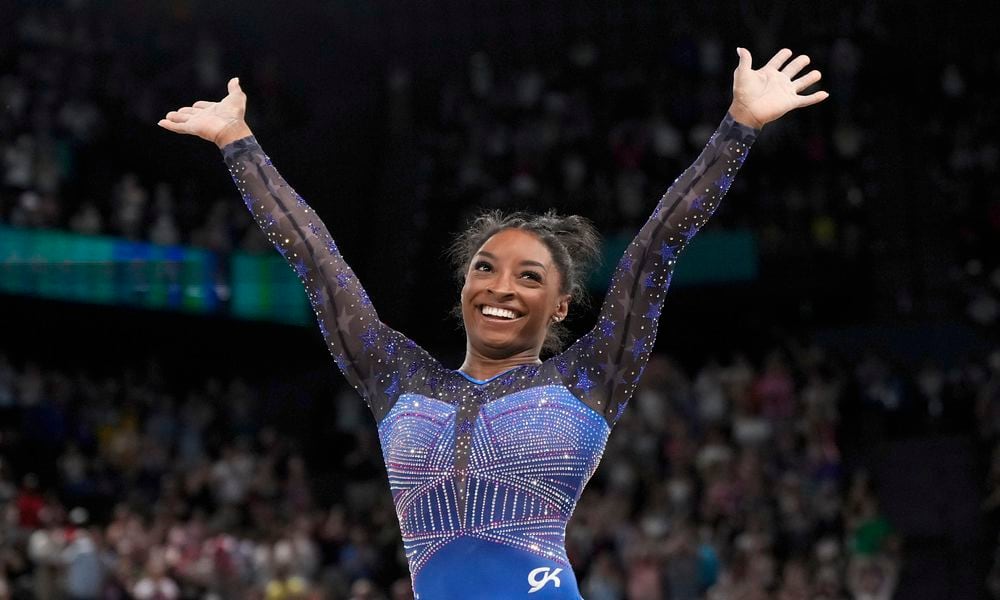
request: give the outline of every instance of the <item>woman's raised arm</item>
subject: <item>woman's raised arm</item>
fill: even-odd
[[[364,289],[340,253],[326,226],[305,201],[281,176],[255,139],[245,121],[246,97],[235,78],[229,81],[227,97],[217,102],[201,101],[168,113],[159,125],[173,132],[198,136],[219,146],[231,175],[253,219],[303,282],[327,346],[345,377],[366,400],[378,421],[388,412],[402,388],[400,362],[410,366],[430,360],[424,351],[402,335],[381,322]]]
[[[739,48],[739,64],[734,73],[733,100],[728,113],[699,156],[672,184],[657,204],[648,220],[628,247],[613,276],[595,328],[554,359],[569,386],[586,403],[604,415],[610,425],[617,421],[636,386],[653,347],[665,294],[670,284],[678,257],[715,211],[743,163],[761,127],[793,109],[821,102],[829,95],[822,91],[804,95],[799,93],[820,80],[820,73],[814,70],[801,77],[795,78],[809,62],[809,57],[801,56],[789,61],[793,53],[786,49],[779,51],[761,69],[752,69],[750,52]]]

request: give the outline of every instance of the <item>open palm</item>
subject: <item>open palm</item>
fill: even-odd
[[[738,47],[739,63],[734,73],[732,113],[740,120],[759,128],[792,110],[821,102],[830,95],[823,90],[804,95],[799,93],[822,79],[819,70],[813,70],[796,79],[797,74],[810,63],[809,56],[801,55],[789,61],[793,54],[791,50],[783,49],[778,52],[760,69],[753,70],[750,51]]]
[[[241,90],[237,77],[228,81],[228,95],[218,102],[198,101],[191,106],[186,106],[169,112],[158,123],[161,127],[177,133],[193,135],[217,143],[228,132],[241,126],[245,126],[244,119],[246,108],[246,94]]]

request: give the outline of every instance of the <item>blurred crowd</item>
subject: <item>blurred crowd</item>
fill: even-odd
[[[120,378],[67,372],[30,362],[19,369],[0,354],[0,510],[3,520],[0,537],[0,598],[377,598],[373,580],[385,583],[393,598],[410,597],[408,577],[399,585],[391,580],[406,575],[398,560],[399,533],[383,481],[367,479],[381,456],[369,433],[358,433],[359,441],[334,463],[321,460],[320,467],[348,474],[347,488],[324,506],[316,500],[317,479],[298,448],[298,440],[263,423],[268,402],[244,380],[211,378],[196,388],[179,390],[166,385],[161,369],[152,363],[145,372],[130,372]],[[353,440],[363,405],[355,399],[339,418],[346,424],[340,436]],[[326,450],[336,452],[338,444],[331,441]]]
[[[752,189],[752,201],[729,201],[711,226],[753,231],[766,273],[775,277],[863,278],[867,268],[888,268],[876,260],[946,262],[943,266],[891,265],[907,274],[891,292],[898,313],[943,309],[920,295],[944,297],[954,311],[987,328],[1000,317],[1000,201],[992,186],[1000,151],[987,134],[997,125],[988,87],[980,85],[1000,68],[988,53],[965,61],[946,54],[933,66],[940,71],[920,88],[933,112],[890,104],[868,88],[886,59],[878,50],[896,39],[878,2],[834,10],[801,48],[825,74],[823,87],[834,92],[822,110],[807,111],[769,127],[768,142],[753,149],[768,169],[746,169],[737,180],[737,189]],[[705,143],[728,106],[730,74],[736,58],[710,23],[688,28],[681,19],[658,55],[621,58],[593,42],[579,41],[557,53],[511,62],[475,51],[463,69],[438,72],[400,60],[388,72],[384,117],[390,129],[385,145],[400,144],[399,130],[414,130],[414,152],[402,163],[387,162],[382,168],[412,171],[404,209],[411,215],[413,245],[435,253],[440,247],[439,231],[457,231],[466,213],[476,207],[558,209],[591,216],[607,235],[633,231],[645,218],[649,207]],[[11,32],[0,44],[0,223],[116,236],[164,244],[185,243],[218,250],[266,251],[267,245],[226,189],[192,173],[187,158],[166,152],[151,161],[136,156],[136,139],[165,145],[169,137],[151,125],[176,103],[221,96],[236,53],[225,33],[194,26],[196,8],[180,1],[153,8],[107,8],[84,2],[14,3]],[[250,124],[269,132],[281,131],[296,110],[284,111],[276,55],[266,50],[245,65],[244,85],[255,101]],[[918,165],[892,166],[883,111],[900,110],[899,120],[920,114]],[[886,178],[920,176],[914,186],[931,199],[901,222],[903,186],[886,182]],[[927,251],[905,251],[917,239],[927,239]],[[314,116],[323,110],[318,103],[301,110]]]
[[[91,235],[108,235],[166,245],[184,243],[226,252],[240,247],[251,225],[229,201],[206,199],[205,186],[199,188],[169,160],[147,161],[132,154],[136,136],[149,135],[174,98],[181,94],[215,97],[225,88],[220,42],[209,34],[192,29],[189,12],[178,7],[165,20],[161,11],[134,7],[125,11],[78,2],[14,3],[8,35],[0,41],[0,213],[0,222],[14,227],[56,229]],[[254,234],[245,246],[251,250],[265,247]]]
[[[412,597],[399,532],[374,427],[362,402],[346,388],[311,399],[316,404],[336,403],[322,453],[303,452],[301,432],[277,426],[284,404],[268,398],[266,382],[212,377],[186,390],[167,384],[173,379],[152,360],[146,369],[108,378],[0,357],[0,587],[0,598],[322,598],[399,599]],[[610,438],[600,467],[584,494],[567,529],[567,549],[587,600],[675,600],[701,598],[862,599],[891,598],[900,568],[900,540],[880,508],[877,482],[862,468],[844,466],[840,439],[842,411],[888,411],[920,400],[926,420],[935,417],[931,400],[954,404],[971,390],[994,438],[1000,397],[1000,352],[947,374],[933,364],[918,372],[890,370],[879,356],[846,362],[813,345],[788,344],[761,356],[711,359],[689,372],[664,355],[654,356],[642,385]],[[988,507],[997,514],[995,486]],[[995,460],[990,485],[999,482]]]
[[[1000,68],[987,52],[965,61],[944,53],[921,88],[926,109],[892,104],[868,88],[888,59],[878,50],[897,41],[878,2],[832,9],[799,51],[810,54],[833,94],[822,110],[807,111],[769,127],[768,142],[753,149],[767,169],[746,169],[737,180],[737,189],[752,190],[752,200],[728,201],[711,227],[753,231],[766,274],[775,277],[864,278],[866,268],[888,268],[876,260],[945,262],[943,266],[891,265],[906,274],[890,293],[898,313],[942,309],[921,295],[944,297],[954,311],[987,328],[1000,317],[1000,201],[992,186],[1000,152],[988,133],[997,125],[987,81]],[[657,56],[621,57],[593,42],[579,41],[559,52],[510,62],[481,51],[470,54],[464,69],[437,71],[399,58],[388,71],[384,117],[390,129],[382,154],[391,154],[401,129],[415,131],[413,152],[402,163],[389,161],[381,168],[411,171],[405,209],[411,216],[413,245],[435,253],[440,247],[439,231],[458,231],[466,213],[476,207],[558,209],[591,216],[607,235],[633,231],[645,218],[649,207],[705,143],[728,106],[730,75],[736,57],[712,24],[680,20]],[[225,252],[235,249],[266,251],[267,245],[225,187],[191,172],[190,159],[166,150],[151,161],[135,155],[144,143],[167,144],[169,136],[151,125],[178,102],[219,97],[238,53],[245,73],[243,84],[255,101],[249,119],[258,131],[279,132],[299,113],[319,115],[321,103],[292,108],[283,103],[279,60],[270,50],[245,60],[225,32],[195,26],[197,8],[180,1],[156,7],[110,7],[68,2],[13,4],[11,34],[0,41],[0,221],[18,227],[51,228],[167,244],[186,243]],[[900,121],[922,116],[913,166],[892,166],[884,113],[897,110]],[[912,215],[893,214],[907,209],[897,194],[918,191],[930,198]],[[919,177],[909,189],[885,180]],[[927,240],[927,251],[907,251],[917,238]]]

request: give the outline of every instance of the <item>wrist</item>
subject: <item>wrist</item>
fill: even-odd
[[[729,113],[735,121],[743,125],[759,130],[763,128],[764,123],[756,118],[751,111],[747,110],[745,106],[739,103],[734,100],[729,107]]]
[[[223,127],[212,141],[221,149],[234,141],[253,135],[247,124],[242,120],[234,120]]]

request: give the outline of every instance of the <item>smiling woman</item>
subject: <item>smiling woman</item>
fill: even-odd
[[[595,326],[572,345],[544,361],[539,358],[546,339],[579,296],[581,275],[596,254],[596,233],[579,217],[484,214],[453,247],[463,282],[460,307],[467,334],[467,356],[460,370],[448,369],[400,333],[382,323],[365,292],[320,219],[279,174],[244,122],[246,98],[235,79],[229,83],[229,95],[220,102],[200,101],[169,114],[159,124],[170,131],[195,135],[217,143],[253,218],[304,283],[324,338],[342,373],[366,400],[375,417],[416,598],[580,598],[565,548],[565,528],[585,485],[598,466],[606,440],[636,387],[653,346],[662,304],[679,254],[718,207],[762,126],[793,109],[825,100],[826,93],[799,94],[821,78],[816,70],[796,78],[809,60],[783,49],[761,68],[753,71],[749,52],[739,48],[732,106],[700,156],[668,189],[619,262]]]
[[[506,229],[490,237],[473,258],[461,293],[461,303],[467,339],[466,360],[460,370],[476,378],[485,379],[525,362],[537,362],[547,332],[552,324],[563,320],[568,312],[570,296],[563,292],[563,277],[554,263],[551,252],[535,234],[519,229]]]
[[[600,241],[596,230],[588,220],[579,216],[559,216],[553,210],[541,215],[519,212],[506,215],[497,210],[481,213],[453,242],[450,253],[458,282],[463,285],[463,294],[453,313],[463,320],[468,335],[469,318],[464,308],[467,287],[476,281],[484,281],[482,274],[470,279],[474,272],[494,272],[498,267],[498,257],[489,250],[499,243],[503,254],[518,253],[525,255],[516,260],[511,271],[522,283],[513,289],[529,289],[542,288],[567,296],[567,301],[578,307],[586,298],[583,283],[586,275],[596,262],[600,254]],[[554,354],[566,345],[569,332],[562,320],[567,316],[564,311],[547,321],[540,331],[543,341],[534,355],[535,360],[542,353]],[[505,238],[493,239],[501,233],[520,232],[528,235],[532,241],[522,246],[515,239],[512,247],[502,243]],[[470,374],[472,365],[463,365],[462,370]],[[559,304],[554,298],[549,301],[555,309]],[[467,356],[473,348],[467,345]],[[533,250],[533,256],[529,256],[529,249]]]

